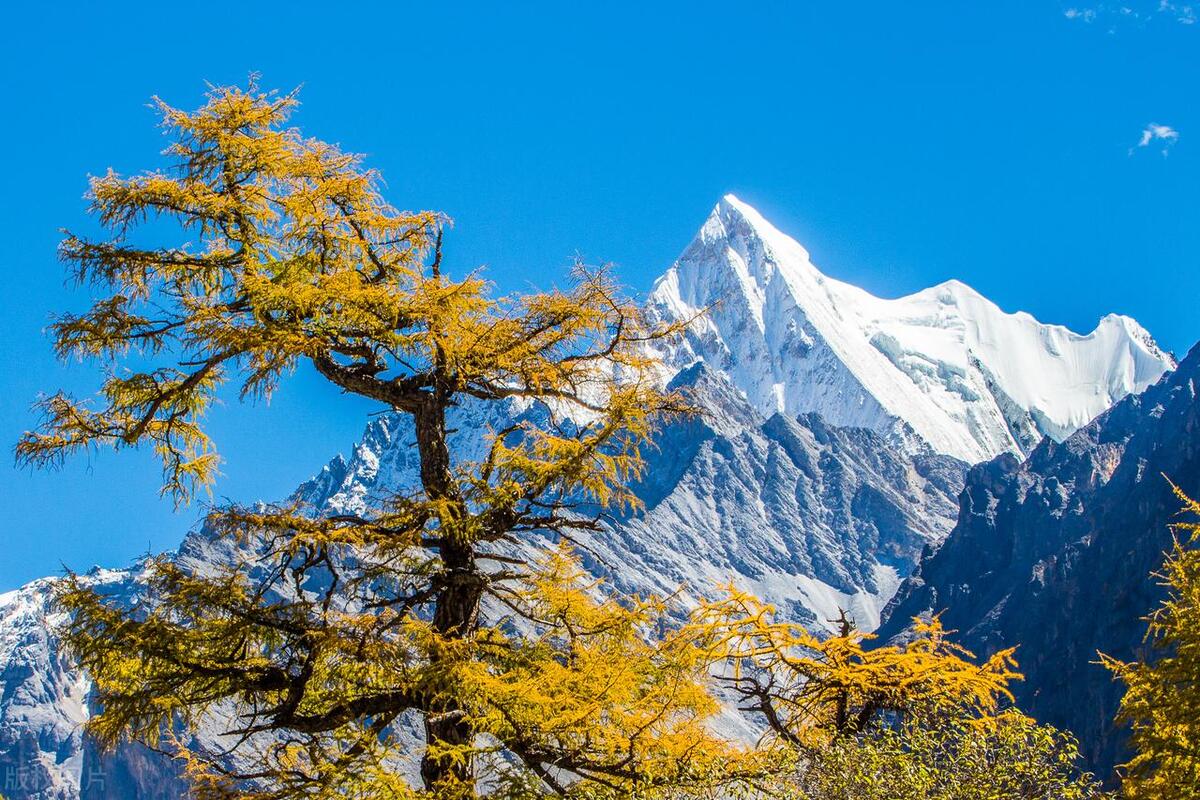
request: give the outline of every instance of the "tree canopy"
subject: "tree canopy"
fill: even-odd
[[[644,345],[676,330],[650,325],[604,270],[576,269],[568,288],[501,297],[477,274],[451,279],[441,262],[444,216],[396,211],[381,195],[379,176],[351,155],[287,126],[297,98],[250,88],[213,88],[204,107],[189,113],[159,102],[171,167],[130,177],[109,173],[91,181],[90,207],[109,236],[96,240],[68,234],[60,250],[75,279],[101,295],[87,312],[61,316],[52,327],[57,353],[97,361],[104,379],[95,401],[54,394],[42,401],[43,424],[18,442],[18,458],[42,465],[87,448],[151,446],[162,460],[165,490],[183,502],[214,479],[218,458],[202,422],[222,385],[233,382],[242,397],[267,397],[296,366],[309,363],[337,389],[369,398],[409,418],[416,434],[420,487],[354,513],[323,517],[296,505],[216,509],[208,522],[214,532],[255,542],[254,562],[217,565],[200,575],[161,558],[154,562],[147,601],[130,614],[73,578],[61,598],[73,617],[67,640],[93,675],[104,711],[90,727],[108,745],[129,734],[157,745],[169,736],[205,790],[217,796],[242,777],[267,788],[261,796],[375,796],[402,779],[386,734],[403,713],[421,714],[428,743],[419,768],[424,787],[448,797],[473,794],[479,756],[500,747],[552,786],[559,769],[615,784],[657,779],[652,754],[683,745],[702,753],[709,739],[694,722],[711,703],[702,690],[684,681],[669,694],[661,690],[662,664],[687,655],[672,643],[638,651],[633,635],[653,606],[594,604],[566,578],[562,561],[532,563],[513,548],[534,531],[569,535],[601,524],[591,508],[635,502],[626,485],[641,467],[640,445],[658,418],[686,410],[681,397],[660,388]],[[487,454],[472,463],[450,452],[446,414],[463,403],[501,404],[516,401],[541,405],[545,424],[520,423],[490,432]],[[218,707],[233,720],[227,734],[255,755],[250,769],[193,749],[187,736],[172,736],[178,721],[192,724]],[[577,734],[585,696],[605,709],[588,717],[609,733]],[[520,618],[515,627],[480,620],[485,600]]]
[[[1108,797],[1091,774],[1080,771],[1077,744],[1072,737],[1010,709],[979,720],[957,714],[916,714],[898,725],[873,724],[853,736],[839,738],[799,762],[787,796],[816,800],[1085,800]]]
[[[868,647],[871,636],[855,629],[852,621],[843,611],[833,635],[820,636],[793,622],[778,619],[773,608],[731,585],[723,599],[705,604],[694,616],[693,625],[717,642],[717,661],[726,668],[717,676],[743,704],[742,708],[762,715],[770,736],[797,747],[820,747],[830,739],[862,732],[886,715],[956,713],[971,716],[993,716],[1004,699],[1012,700],[1007,684],[1018,677],[1012,649],[1004,649],[978,665],[970,652],[950,642],[937,616],[926,622],[917,621],[908,644]]]

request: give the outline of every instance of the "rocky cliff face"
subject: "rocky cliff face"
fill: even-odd
[[[1045,440],[1023,464],[1009,454],[973,468],[968,474],[956,527],[940,549],[924,559],[916,576],[905,583],[888,610],[881,637],[902,636],[911,617],[944,610],[943,620],[966,646],[983,656],[1007,645],[1019,645],[1018,656],[1026,680],[1015,688],[1019,704],[1040,720],[1075,732],[1090,763],[1103,774],[1122,759],[1124,734],[1111,723],[1122,691],[1096,662],[1097,650],[1128,661],[1142,649],[1145,626],[1141,620],[1164,596],[1152,575],[1173,541],[1168,525],[1180,507],[1166,478],[1194,497],[1200,492],[1200,403],[1197,399],[1200,353],[1198,347],[1169,375],[1140,395],[1128,397],[1062,443]]]
[[[71,791],[82,768],[82,737],[79,725],[87,718],[89,682],[77,672],[60,650],[52,629],[57,620],[47,607],[54,581],[42,580],[0,597],[0,794],[13,797],[26,796],[47,800],[67,800],[76,796]]]

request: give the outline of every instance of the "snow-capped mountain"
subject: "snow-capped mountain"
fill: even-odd
[[[1004,452],[1026,454],[1044,435],[1060,441],[1125,395],[1145,389],[1175,364],[1133,319],[1110,313],[1092,332],[1081,336],[1061,326],[1042,324],[1026,313],[1007,313],[963,283],[952,280],[899,299],[882,299],[820,273],[806,250],[735,197],[729,194],[719,202],[693,242],[654,287],[649,302],[666,319],[689,319],[710,308],[693,323],[684,343],[661,354],[675,368],[699,359],[727,375],[762,413],[818,413],[827,423],[893,433],[909,429],[938,451],[974,463]]]
[[[666,426],[647,453],[648,468],[636,491],[645,509],[616,518],[610,530],[584,541],[587,567],[627,592],[703,592],[730,579],[780,607],[788,616],[819,627],[845,607],[865,629],[879,624],[879,613],[925,550],[936,548],[954,525],[966,462],[1030,447],[1043,432],[1060,438],[1120,397],[1156,379],[1172,363],[1134,321],[1110,315],[1087,337],[1002,311],[960,283],[948,283],[899,300],[882,300],[818,273],[802,247],[729,196],[718,205],[692,244],[656,284],[648,303],[663,318],[679,320],[720,301],[676,346],[664,351],[664,380],[689,389],[705,414]],[[49,579],[0,597],[0,794],[11,800],[162,800],[183,796],[173,764],[144,749],[126,746],[114,754],[99,754],[79,732],[90,711],[89,684],[59,651]],[[385,414],[373,420],[348,458],[339,456],[296,491],[318,514],[357,509],[389,491],[414,486],[416,465],[411,428],[404,416]],[[454,411],[452,452],[469,459],[483,446],[482,432],[538,410],[515,402],[487,409],[468,403]],[[190,534],[173,558],[190,569],[220,562],[256,569],[256,552],[202,529]],[[97,571],[91,579],[132,603],[142,584],[140,570]]]
[[[52,627],[59,621],[49,608],[53,579],[40,579],[16,591],[0,594],[0,796],[12,795],[22,785],[51,788],[78,786],[82,772],[83,748],[81,725],[88,717],[87,700],[91,685],[71,665],[59,648]],[[32,795],[50,800],[61,800],[78,796],[65,792]]]

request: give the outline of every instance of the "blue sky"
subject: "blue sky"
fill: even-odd
[[[60,226],[88,229],[81,196],[89,173],[154,167],[163,142],[145,102],[154,94],[185,108],[200,104],[205,81],[230,84],[257,70],[268,87],[304,86],[298,123],[309,133],[369,155],[398,207],[442,209],[456,219],[446,258],[459,271],[483,265],[502,288],[515,289],[560,273],[575,254],[615,263],[631,288],[643,292],[687,243],[719,195],[732,190],[806,245],[825,272],[891,297],[955,276],[1002,305],[1086,332],[1109,310],[1134,315],[1167,347],[1183,353],[1200,335],[1194,303],[1200,289],[1200,28],[1188,3],[1127,4],[1011,3],[481,3],[352,5],[327,3],[23,4],[9,9],[0,36],[3,106],[0,220],[4,234],[0,391],[0,443],[8,449],[33,420],[28,406],[42,390],[91,387],[89,367],[55,363],[42,331],[53,311],[78,310],[85,298],[65,287],[54,252]],[[146,454],[104,452],[49,474],[9,468],[0,481],[0,591],[68,566],[122,565],[142,552],[173,547],[201,512],[157,500],[158,469]],[[226,461],[216,495],[244,500],[281,497],[355,439],[371,406],[347,401],[303,371],[266,406],[219,408],[210,425]]]

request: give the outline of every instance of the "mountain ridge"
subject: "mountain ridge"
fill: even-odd
[[[835,425],[867,427],[903,438],[906,428],[939,451],[973,463],[1006,451],[1024,455],[1045,435],[1061,440],[1127,393],[1144,389],[1175,363],[1133,318],[1106,314],[1090,334],[1077,334],[1060,325],[1044,325],[1025,312],[1007,313],[961,281],[951,280],[896,299],[883,299],[823,274],[812,262],[808,251],[734,196],[726,195],[715,207],[691,244],[651,289],[647,305],[663,319],[695,321],[679,345],[662,349],[658,355],[675,370],[700,359],[725,372],[760,411],[817,412]]]
[[[645,475],[634,487],[645,509],[617,516],[611,531],[583,540],[585,566],[626,592],[688,592],[692,601],[707,587],[732,580],[778,606],[784,615],[818,628],[829,625],[838,607],[849,608],[862,628],[875,628],[881,611],[924,551],[935,548],[955,524],[966,462],[944,452],[964,430],[934,402],[888,411],[893,395],[970,391],[994,404],[1005,386],[980,388],[987,352],[977,367],[953,361],[967,351],[917,352],[912,334],[894,315],[873,319],[861,309],[891,303],[825,277],[808,262],[807,252],[743,204],[725,200],[650,295],[650,311],[668,320],[693,312],[709,290],[739,289],[706,326],[663,355],[663,379],[692,392],[705,414],[673,423],[657,433]],[[79,731],[91,711],[88,682],[62,653],[53,630],[57,616],[50,602],[50,578],[0,598],[0,779],[13,774],[26,783],[0,790],[11,800],[169,800],[181,792],[173,766],[134,746],[100,755]],[[337,455],[292,495],[320,513],[361,510],[377,496],[415,486],[416,453],[405,417],[388,412],[373,419],[348,456]],[[486,431],[523,417],[537,423],[537,408],[516,402],[489,408],[467,403],[454,409],[452,448],[458,459],[477,458]],[[188,534],[172,558],[190,570],[226,562],[256,569],[256,552],[202,528]],[[1147,375],[1170,364],[1139,327],[1116,316],[1109,348],[1127,348],[1125,382],[1136,389]],[[908,327],[922,331],[929,312],[975,303],[964,284],[951,282],[923,291],[930,302],[905,305]],[[132,604],[141,589],[141,566],[124,570],[95,570],[88,578]],[[790,270],[806,277],[829,301],[800,314],[791,282],[773,279]],[[812,377],[820,391],[798,396],[757,378],[755,367],[782,368],[782,378]],[[1001,423],[1038,428],[1031,409],[1010,397],[1010,420],[997,410]],[[1056,344],[1085,338],[1032,322]],[[847,328],[833,329],[812,325],[809,316],[836,321],[840,313]],[[740,353],[728,347],[742,330],[751,346]],[[1117,390],[1100,373],[1100,403]],[[995,435],[973,446],[981,453],[997,446]],[[942,436],[942,452],[926,439],[931,430]],[[788,374],[789,358],[804,368]],[[942,294],[953,295],[954,304],[939,304]]]

